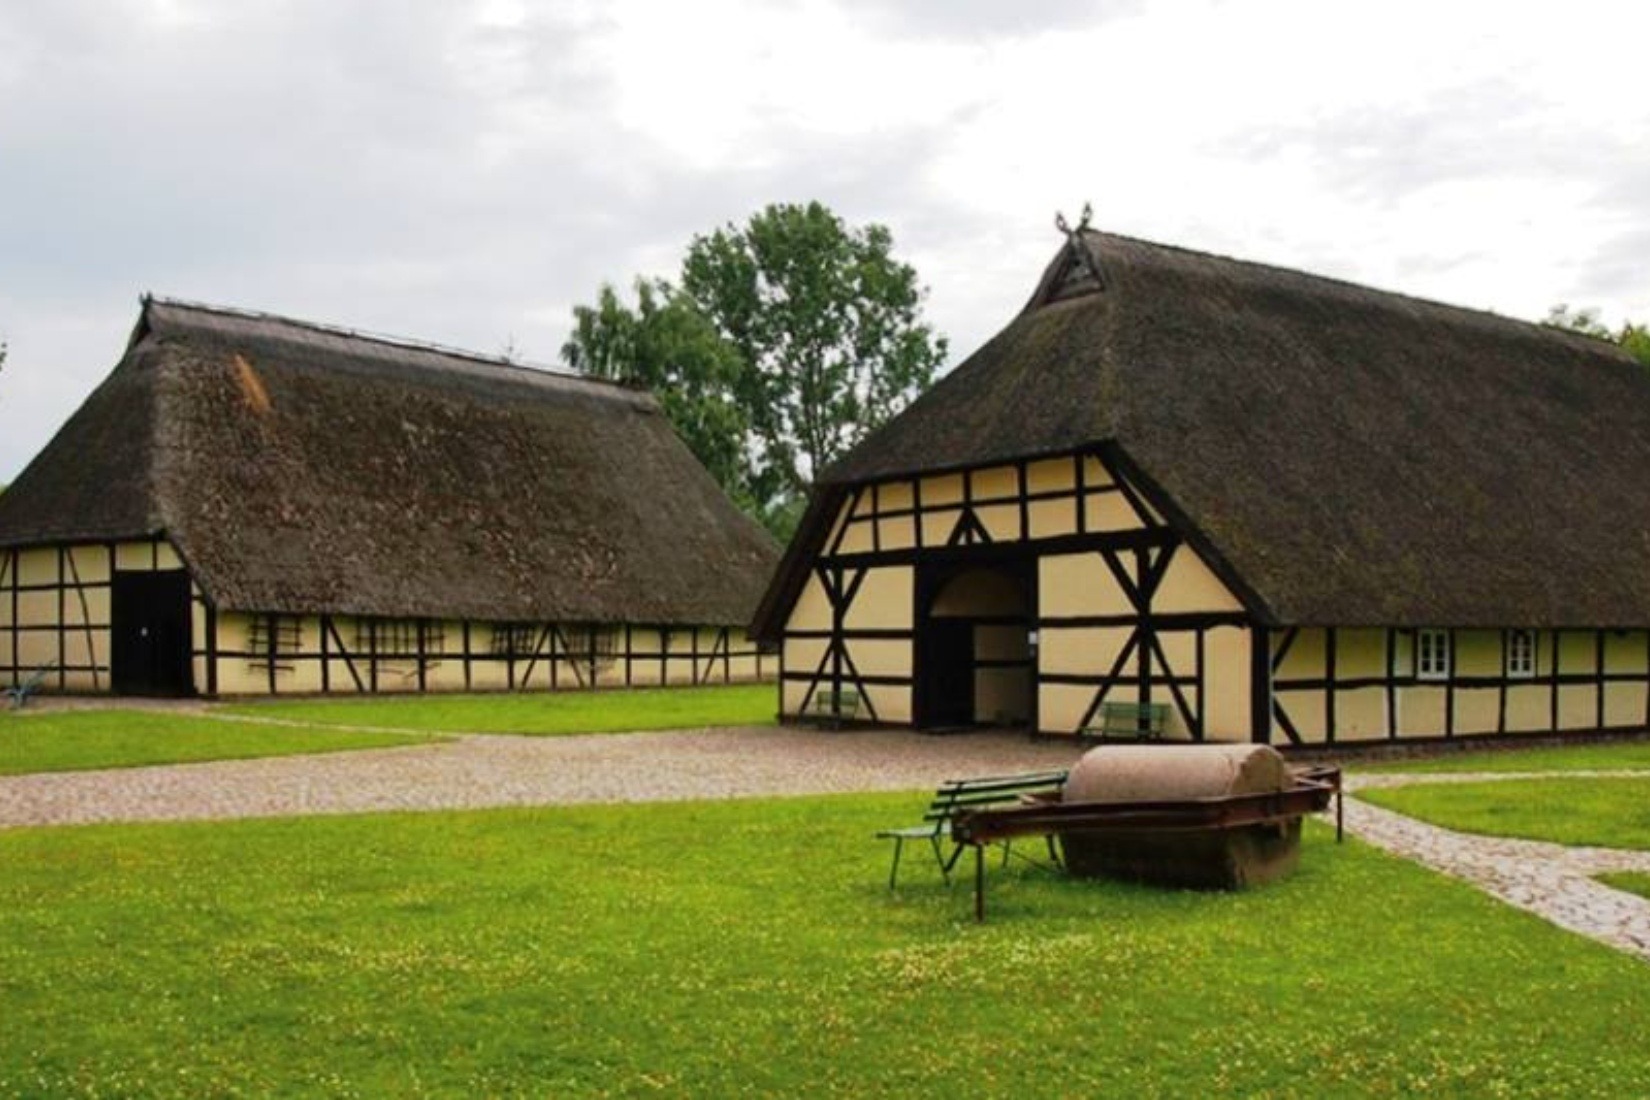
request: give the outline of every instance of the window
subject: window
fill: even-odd
[[[249,670],[288,672],[294,668],[290,658],[302,650],[301,619],[292,616],[254,615],[250,621],[247,650]]]
[[[1422,629],[1417,632],[1417,677],[1422,680],[1447,680],[1450,675],[1450,639],[1448,630],[1438,629]]]
[[[1510,678],[1534,678],[1536,667],[1536,644],[1534,632],[1529,630],[1511,630],[1506,633],[1504,644],[1506,675]]]
[[[572,627],[567,630],[566,640],[574,655],[587,657],[596,667],[605,669],[614,662],[618,649],[618,644],[621,628],[617,626],[592,624],[586,627]]]
[[[357,649],[384,658],[417,658],[420,653],[420,621],[412,619],[363,619],[356,622],[355,640]],[[444,653],[444,628],[437,622],[423,625],[422,652],[427,656],[435,656]]]
[[[540,631],[537,625],[529,623],[502,623],[494,625],[491,642],[491,651],[494,656],[531,656],[537,649]]]

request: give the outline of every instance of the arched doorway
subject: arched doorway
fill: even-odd
[[[1032,726],[1035,718],[1033,619],[1035,600],[1030,562],[929,566],[918,570],[919,610],[915,680],[916,725],[933,730],[981,725]]]

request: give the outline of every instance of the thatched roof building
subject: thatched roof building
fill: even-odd
[[[809,576],[829,554],[846,504],[867,491],[955,471],[1018,468],[1039,457],[1092,454],[1219,578],[1249,624],[1273,631],[1306,628],[1545,630],[1650,627],[1650,374],[1614,345],[1575,334],[1302,273],[1102,233],[1084,232],[1060,251],[1020,316],[925,395],[828,472],[757,618],[761,635],[782,638]],[[1005,527],[989,534],[1001,558],[1006,540],[1034,541]],[[950,550],[925,546],[930,564]]]
[[[204,600],[219,611],[514,623],[626,623],[744,626],[778,553],[769,535],[736,509],[675,434],[652,397],[617,385],[277,317],[147,298],[125,355],[118,366],[0,500],[0,547],[44,547],[164,539],[181,559]]]

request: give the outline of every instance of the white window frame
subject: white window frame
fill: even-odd
[[[1504,635],[1504,665],[1508,679],[1533,679],[1536,674],[1538,659],[1538,647],[1536,631],[1524,629],[1508,629]]]
[[[1450,631],[1439,628],[1423,628],[1416,631],[1415,656],[1416,679],[1427,682],[1449,681],[1452,672]]]

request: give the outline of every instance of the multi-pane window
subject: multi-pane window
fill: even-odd
[[[301,619],[293,616],[256,615],[250,622],[247,645],[248,665],[252,670],[288,672],[292,670],[292,656],[302,651]]]
[[[356,622],[355,638],[357,650],[385,658],[417,658],[421,652],[427,657],[444,653],[444,630],[440,622],[422,623],[422,648],[420,644],[420,621],[413,619],[361,619]]]
[[[528,656],[533,654],[537,648],[540,630],[537,625],[529,623],[502,623],[494,625],[491,640],[491,651],[494,656]]]
[[[1536,670],[1536,645],[1534,632],[1529,630],[1509,630],[1505,636],[1505,657],[1506,673],[1509,678],[1533,678]]]
[[[585,627],[570,628],[567,633],[567,643],[575,655],[588,655],[597,666],[604,668],[613,663],[619,647],[620,627],[614,625],[592,624]]]
[[[1441,629],[1422,629],[1417,632],[1417,677],[1422,680],[1446,680],[1450,675],[1450,656],[1449,631]]]

